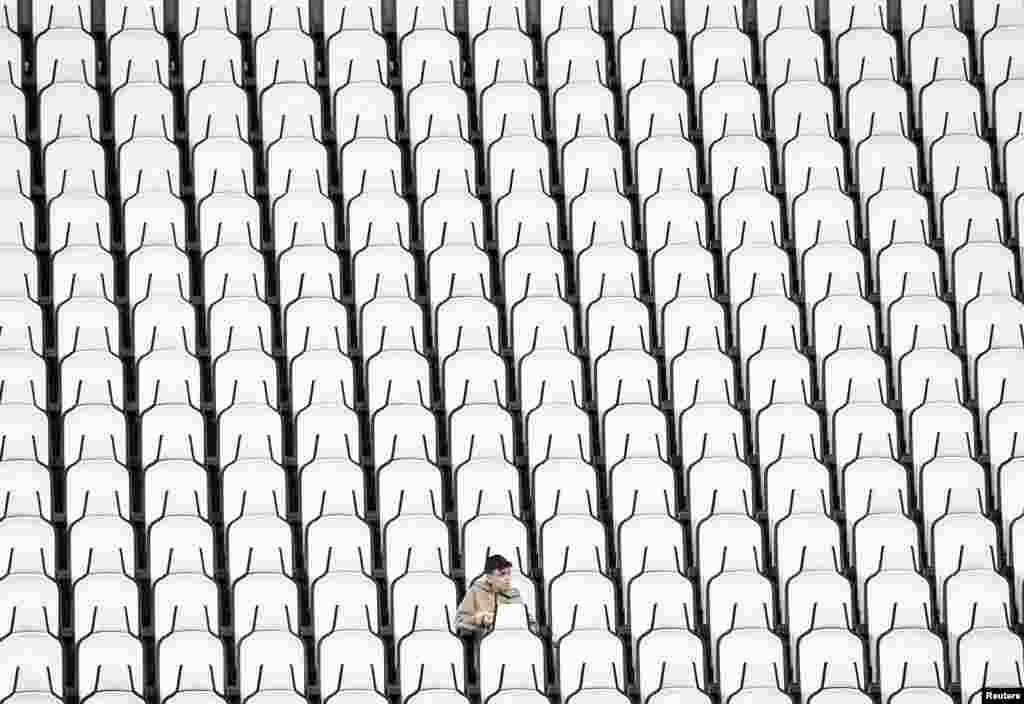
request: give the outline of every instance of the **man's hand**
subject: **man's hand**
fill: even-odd
[[[492,613],[488,612],[482,612],[479,616],[479,620],[482,625],[491,626],[493,623],[494,618]]]

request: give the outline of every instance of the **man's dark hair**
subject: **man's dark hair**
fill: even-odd
[[[512,563],[503,556],[499,554],[489,555],[485,562],[484,569],[485,574],[492,574],[498,571],[513,567]]]

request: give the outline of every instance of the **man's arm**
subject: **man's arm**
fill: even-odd
[[[471,590],[466,593],[457,610],[456,617],[456,629],[476,630],[482,625],[484,613],[480,611],[478,606],[475,592]]]

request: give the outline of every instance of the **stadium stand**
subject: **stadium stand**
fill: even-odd
[[[1024,687],[1024,310],[1021,261],[1024,220],[1024,0],[0,0],[0,208],[0,408],[0,701],[12,704],[743,704],[976,704],[985,687]],[[508,556],[522,604],[498,607],[492,630],[478,638],[456,633],[456,608],[491,554]]]

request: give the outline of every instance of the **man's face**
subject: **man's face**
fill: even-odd
[[[493,571],[493,579],[499,591],[506,592],[511,589],[511,568],[504,568]]]

